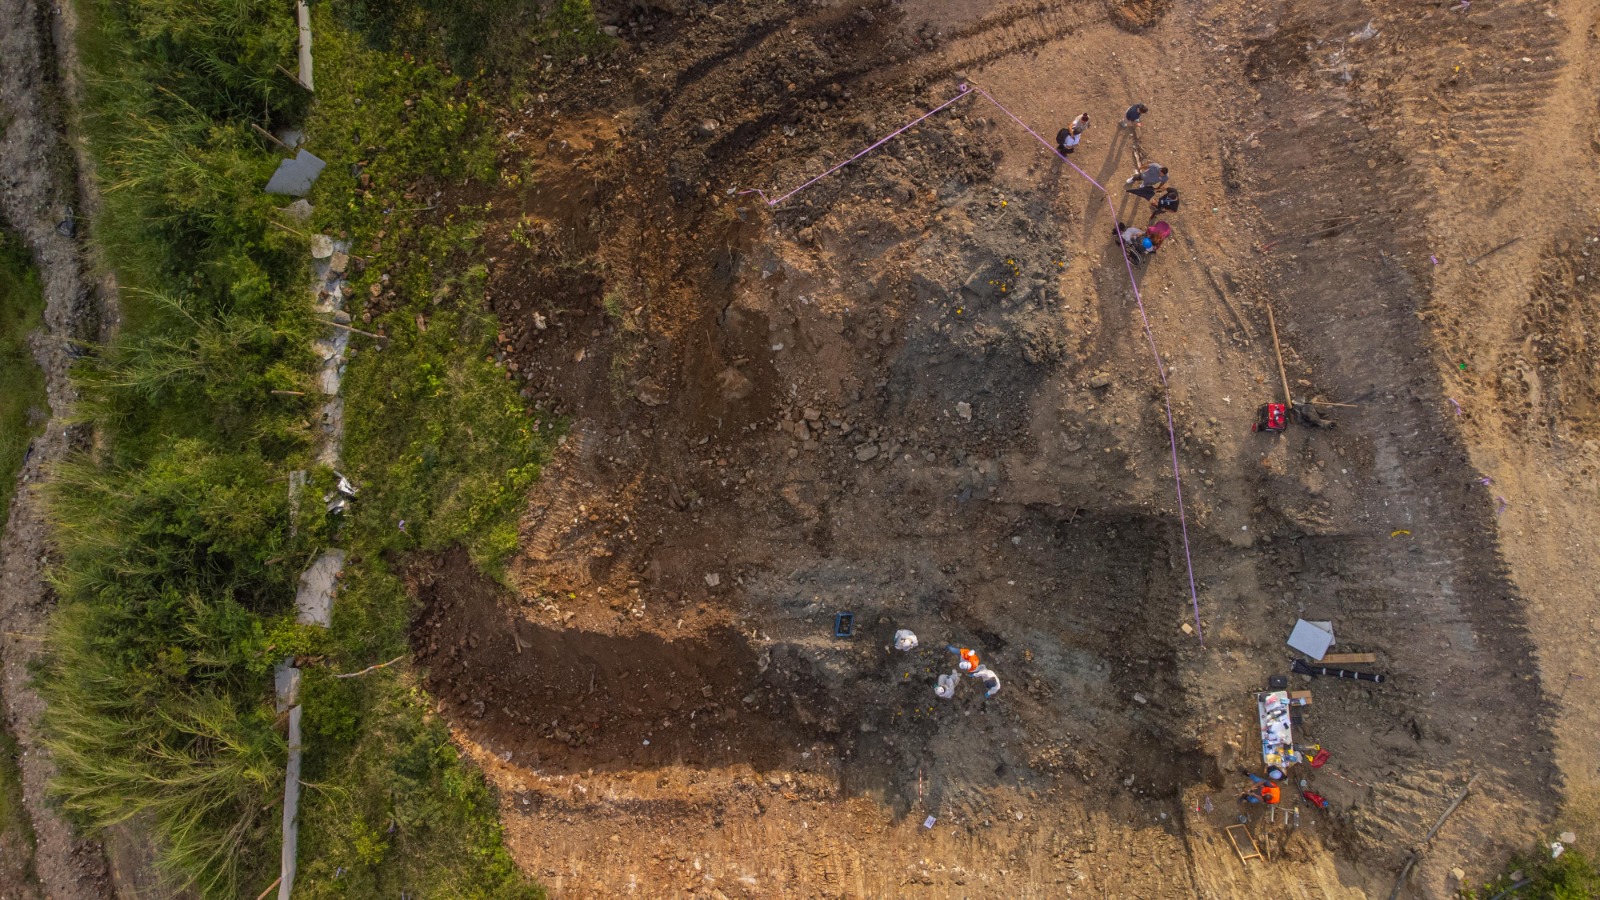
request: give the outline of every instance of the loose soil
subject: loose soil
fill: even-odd
[[[1405,859],[1473,774],[1474,790],[1425,849],[1403,896],[1444,897],[1484,876],[1562,821],[1595,831],[1599,710],[1582,678],[1595,657],[1592,541],[1598,391],[1588,333],[1595,325],[1596,4],[1320,2],[864,2],[635,3],[605,11],[625,37],[616,60],[579,64],[565,85],[503,114],[508,169],[532,174],[493,203],[489,299],[502,324],[500,359],[542,425],[571,429],[533,495],[507,587],[483,581],[459,553],[412,561],[408,579],[423,604],[413,642],[439,709],[497,786],[513,855],[557,896],[1387,896]],[[1171,384],[1164,397],[1101,194],[995,109],[974,96],[774,209],[745,189],[778,196],[954,94],[970,78],[1047,136],[1084,109],[1094,121],[1072,161],[1113,190],[1119,218],[1143,223],[1146,210],[1114,187],[1130,168],[1135,139],[1114,123],[1135,100],[1152,108],[1137,142],[1184,191],[1173,240],[1137,276]],[[1301,734],[1331,750],[1327,768],[1294,772],[1331,803],[1286,821],[1235,801],[1260,763],[1251,693],[1288,668],[1284,640],[1297,617],[1334,621],[1341,650],[1375,650],[1386,684],[1316,680]],[[1295,395],[1334,400],[1338,429],[1251,435],[1254,407],[1281,392],[1265,306],[1272,303]],[[952,661],[945,644],[978,647],[1005,683],[998,696],[935,700],[931,683]],[[1171,400],[1204,643],[1194,631],[1163,400]],[[1221,831],[1243,814],[1269,858],[1241,864]],[[888,648],[902,626],[923,639],[910,655]],[[1474,266],[1467,260],[1520,232],[1524,239]],[[838,611],[855,614],[854,637],[832,635]]]

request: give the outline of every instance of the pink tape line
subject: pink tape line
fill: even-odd
[[[1185,502],[1183,498],[1176,437],[1175,421],[1170,400],[1170,386],[1137,281],[1131,259],[1119,239],[1118,244],[1122,253],[1144,332],[1150,347],[1162,386],[1173,468],[1174,485],[1180,520],[1180,527],[1197,638],[1203,643],[1203,637],[1190,540],[1187,530]],[[1116,219],[1115,204],[1106,188],[1063,155],[1048,141],[981,87],[962,83],[956,96],[903,126],[851,157],[774,200],[770,200],[759,190],[742,191],[741,194],[758,194],[769,207],[775,206],[850,164],[857,161],[911,128],[974,92],[982,96],[1036,139],[1093,186],[1104,194],[1114,223]]]

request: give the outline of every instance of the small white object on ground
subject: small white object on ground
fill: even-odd
[[[924,820],[923,827],[927,829],[932,829],[936,821],[935,817],[930,815]]]
[[[900,629],[895,632],[894,637],[894,646],[896,650],[903,651],[909,651],[918,647],[918,639],[914,633],[906,629]]]
[[[1555,842],[1551,844],[1552,859],[1560,857],[1564,852],[1566,848],[1561,842]]]

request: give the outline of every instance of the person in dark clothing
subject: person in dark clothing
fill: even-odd
[[[1145,199],[1150,202],[1152,219],[1165,213],[1173,213],[1178,211],[1180,203],[1179,192],[1176,188],[1168,188],[1158,197],[1156,187],[1140,187],[1127,188],[1127,192]]]
[[[1136,129],[1140,127],[1142,115],[1148,112],[1148,108],[1143,103],[1137,103],[1127,109],[1123,120],[1119,123],[1119,127]]]

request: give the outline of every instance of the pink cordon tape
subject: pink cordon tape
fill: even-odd
[[[761,190],[748,190],[739,192],[740,195],[757,194],[769,207],[778,205],[796,194],[873,152],[910,129],[969,95],[969,85],[961,84],[959,94],[887,135],[848,159],[823,172],[778,198],[769,200]]]
[[[962,83],[957,95],[892,132],[848,159],[830,168],[776,199],[770,199],[760,190],[740,191],[741,195],[756,194],[770,207],[774,207],[847,166],[863,158],[905,132],[957,102],[976,93],[982,96],[1036,139],[1089,183],[1104,194],[1113,220],[1117,221],[1115,203],[1102,185],[1055,148],[1052,144],[980,86]],[[1172,462],[1175,491],[1196,635],[1203,642],[1197,590],[1180,475],[1175,424],[1167,376],[1127,249],[1118,240],[1143,328],[1162,385]]]

